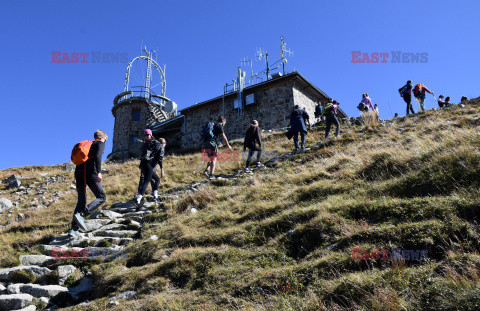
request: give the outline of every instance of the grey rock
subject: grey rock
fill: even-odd
[[[28,306],[24,308],[17,310],[15,311],[36,311],[37,309],[35,305],[32,305]]]
[[[64,164],[63,169],[65,171],[74,171],[76,167],[76,165],[71,162],[68,162]]]
[[[121,218],[122,216],[122,214],[118,213],[108,210],[102,210],[93,214],[90,218],[91,219],[97,219],[101,217],[106,217],[112,220],[113,220],[116,218]]]
[[[2,294],[6,293],[6,287],[2,284],[0,284],[0,294]]]
[[[107,307],[113,307],[119,305],[119,302],[117,300],[111,299],[110,299],[107,305]]]
[[[127,226],[122,224],[120,224],[114,223],[116,224],[111,224],[101,227],[101,230],[105,231],[106,230],[122,230],[127,228]]]
[[[18,271],[25,271],[29,273],[31,273],[37,276],[37,277],[41,277],[48,273],[52,271],[48,268],[36,266],[18,266],[12,268],[0,269],[0,281],[9,281],[11,276],[13,272]]]
[[[52,257],[44,255],[20,255],[19,258],[21,265],[26,266],[43,266],[53,264],[55,261]]]
[[[121,293],[110,299],[113,300],[130,300],[135,297],[137,293],[134,291],[128,291]]]
[[[64,266],[59,266],[58,269],[59,285],[64,285],[65,281],[78,270],[77,269],[75,266],[71,265],[62,265]]]
[[[119,238],[127,237],[132,236],[138,233],[138,231],[134,230],[117,230],[119,231],[111,230],[102,230],[95,232],[95,235],[98,236],[110,237]]]
[[[99,229],[104,226],[107,225],[113,221],[110,219],[89,219],[85,221],[85,223],[87,227],[87,231],[91,231]]]
[[[32,301],[33,297],[31,295],[27,294],[15,294],[11,295],[0,295],[0,310],[16,310],[21,309],[32,303]]]
[[[69,294],[71,294],[73,298],[78,298],[79,295],[83,293],[92,291],[93,289],[93,281],[92,279],[88,277],[84,277],[77,286],[69,288]]]
[[[21,185],[21,181],[17,179],[14,180],[9,183],[9,187],[10,189],[19,188]]]
[[[12,181],[20,179],[21,177],[17,175],[13,175],[9,176],[10,177],[4,179],[3,181],[2,179],[2,183],[6,184],[10,184]]]
[[[67,292],[68,288],[57,285],[49,285],[27,284],[12,284],[8,286],[7,291],[11,294],[28,294],[34,297],[40,298],[41,297],[47,297],[51,298],[63,292]]]
[[[39,300],[46,304],[48,304],[50,300],[49,298],[45,297],[40,297]]]
[[[6,211],[12,208],[13,206],[12,202],[9,200],[5,198],[1,198],[0,201],[0,212]]]

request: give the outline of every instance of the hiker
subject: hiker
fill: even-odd
[[[105,132],[98,130],[94,134],[94,139],[88,152],[88,158],[84,164],[77,165],[75,171],[75,179],[78,198],[71,225],[71,229],[69,232],[69,236],[74,237],[83,236],[83,234],[79,232],[79,228],[86,232],[88,228],[85,223],[85,217],[91,214],[101,205],[107,200],[101,183],[103,179],[101,172],[101,166],[102,158],[105,148],[105,142],[108,138]],[[95,198],[90,204],[86,205],[86,187],[88,186],[95,196]]]
[[[445,99],[444,105],[446,109],[448,107],[453,104],[450,103],[450,98],[448,95]]]
[[[376,120],[378,123],[379,119],[379,113],[378,104],[375,104],[373,108],[373,112],[375,113]]]
[[[262,146],[261,131],[258,125],[258,121],[253,119],[250,125],[246,132],[244,140],[244,145],[243,149],[245,152],[247,148],[249,149],[247,158],[246,163],[245,172],[249,173],[253,172],[249,168],[250,163],[253,155],[256,150],[257,154],[257,167],[261,167],[265,166],[260,162],[262,151]],[[257,145],[258,142],[258,147]]]
[[[293,152],[294,154],[298,152],[299,148],[298,135],[300,132],[301,140],[301,152],[305,152],[305,135],[307,134],[307,130],[305,124],[305,120],[309,119],[308,113],[304,109],[300,109],[299,105],[295,105],[293,110],[290,116],[290,128],[287,135],[289,136],[293,136],[295,149]]]
[[[438,98],[437,103],[438,101],[438,105],[440,109],[446,108],[445,104],[444,95],[440,95]]]
[[[315,110],[314,115],[316,119],[316,121],[317,123],[319,118],[323,123],[322,107],[323,108],[321,104],[321,102],[318,102],[316,106],[315,105]]]
[[[218,123],[215,123],[211,121],[206,124],[202,130],[201,134],[203,141],[203,147],[202,151],[206,151],[209,156],[209,161],[205,170],[204,173],[210,180],[215,178],[214,174],[215,172],[216,161],[218,154],[218,149],[217,138],[221,137],[229,150],[233,150],[232,149],[224,132],[224,127],[226,123],[225,117],[221,116],[217,119]]]
[[[140,164],[141,174],[145,178],[140,177],[139,190],[136,199],[137,204],[140,204],[145,193],[149,183],[153,180],[152,191],[156,201],[158,198],[158,189],[160,182],[160,178],[164,178],[163,161],[166,143],[165,139],[161,138],[157,141],[154,137],[152,132],[149,128],[144,131],[145,140],[142,147],[142,151],[140,159]],[[160,167],[161,173],[159,178],[155,170],[157,163]]]
[[[435,94],[431,91],[421,83],[420,83],[416,85],[413,91],[414,95],[418,102],[419,102],[421,111],[425,111],[424,107],[425,93],[426,92],[430,93],[431,94]]]
[[[305,121],[306,127],[307,125],[309,130],[311,127],[311,125],[309,119],[309,114],[307,113],[303,115],[304,123]],[[306,112],[306,107],[301,108]]]
[[[466,96],[462,96],[461,99],[460,103],[461,101],[461,103],[465,101],[468,101],[468,98]]]
[[[337,111],[339,104],[335,99],[332,103],[328,103],[325,107],[324,111],[324,115],[326,118],[326,120],[325,140],[328,139],[328,138],[332,123],[335,123],[336,127],[336,131],[335,136],[337,139],[339,136],[340,128],[340,124],[337,118]]]
[[[362,94],[362,101],[360,102],[364,103],[367,108],[367,110],[369,109],[373,109],[373,106],[370,98],[368,94],[369,93],[364,93],[366,94]]]
[[[413,85],[411,80],[408,80],[406,84],[398,90],[400,94],[401,98],[402,96],[407,105],[406,114],[407,116],[409,113],[409,109],[413,115],[414,114],[415,114],[413,107],[411,103],[412,97],[411,98],[412,93]]]

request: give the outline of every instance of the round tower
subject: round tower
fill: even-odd
[[[154,59],[155,51],[149,51],[144,47],[145,55],[141,55],[133,59],[128,65],[126,69],[124,91],[116,96],[113,101],[112,113],[115,119],[113,135],[113,148],[109,158],[116,158],[123,159],[139,156],[140,148],[144,129],[153,127],[175,116],[176,112],[170,107],[177,107],[172,101],[165,97],[166,90],[165,67],[162,69]],[[130,78],[134,76],[134,85],[130,85]],[[142,73],[143,79],[135,79],[139,77],[139,73]]]

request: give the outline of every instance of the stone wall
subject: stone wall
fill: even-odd
[[[225,128],[225,134],[229,140],[243,138],[246,130],[253,119],[258,120],[261,128],[266,130],[282,128],[289,125],[289,117],[294,105],[293,84],[292,80],[262,89],[255,90],[255,103],[244,107],[243,113],[234,107],[234,97],[228,97],[225,101],[225,110],[223,114],[227,121]],[[217,119],[218,115],[222,115],[223,107],[222,99],[221,98],[197,109],[183,112],[186,117],[185,124],[185,133],[182,139],[182,144],[183,148],[193,148],[200,147],[201,143],[201,139],[200,135],[203,125],[211,118]],[[251,94],[245,92],[244,97]]]
[[[299,85],[295,85],[293,89],[294,99],[295,105],[299,105],[302,109],[304,106],[306,110],[310,117],[310,122],[312,126],[315,122],[315,117],[314,113],[316,104],[320,101],[324,104],[329,100],[327,98],[316,95],[311,94],[308,89]]]
[[[113,136],[113,148],[111,157],[116,157],[123,158],[130,157],[129,151],[130,147],[130,136],[136,136],[140,139],[142,139],[146,124],[148,115],[147,103],[137,101],[132,103],[126,102],[117,104],[112,110],[115,120]],[[133,110],[140,110],[140,121],[132,121]]]

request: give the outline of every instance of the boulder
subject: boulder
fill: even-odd
[[[81,278],[81,274],[75,266],[71,265],[62,265],[64,266],[59,266],[58,269],[59,285],[64,285],[66,280],[71,276],[75,277],[77,279]]]
[[[40,266],[49,265],[55,263],[55,262],[52,258],[52,257],[44,255],[20,255],[19,258],[21,265],[28,266]]]
[[[0,284],[0,295],[6,293],[6,287],[2,284]]]
[[[12,202],[9,200],[5,198],[1,198],[0,201],[0,212],[6,211],[12,208],[13,206]]]
[[[10,177],[4,179],[2,182],[2,183],[6,184],[10,184],[12,181],[20,179],[20,176],[16,175],[13,175],[9,176]]]
[[[137,293],[134,291],[128,291],[121,293],[110,299],[113,300],[130,300],[135,297]]]
[[[51,270],[47,268],[43,267],[35,266],[19,266],[11,268],[1,269],[0,270],[0,281],[10,281],[10,278],[12,274],[16,271],[24,271],[28,273],[30,273],[38,277],[42,277],[47,273],[51,272]]]
[[[24,308],[17,310],[15,311],[35,311],[37,310],[35,305],[32,305],[28,306]]]
[[[63,170],[66,171],[74,171],[76,167],[76,165],[71,162],[68,162],[63,165]]]
[[[68,289],[65,287],[57,285],[49,285],[27,284],[10,284],[7,289],[8,293],[13,294],[28,294],[34,297],[40,298],[41,297],[47,297],[49,298],[54,297],[60,293],[64,292],[68,292]]]
[[[28,294],[13,294],[11,295],[0,295],[0,310],[16,310],[21,309],[32,303],[33,296],[32,296]]]

